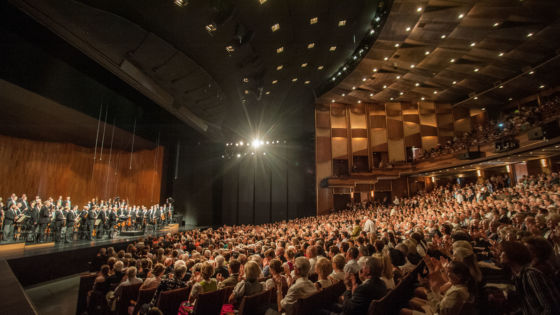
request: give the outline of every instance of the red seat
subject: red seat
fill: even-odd
[[[223,304],[223,295],[230,290],[225,288],[223,289],[214,291],[206,293],[202,293],[198,295],[192,314],[198,314],[202,315],[206,314],[211,315],[219,315]]]
[[[171,290],[161,292],[156,305],[163,313],[165,315],[177,315],[181,302],[187,300],[191,287],[182,288]]]
[[[139,289],[142,283],[137,284],[128,285],[124,286],[121,286],[120,296],[119,296],[117,301],[116,308],[117,314],[122,315],[128,315],[128,308],[131,304],[130,301],[134,299],[138,296]]]
[[[139,311],[142,305],[150,302],[155,294],[156,288],[152,288],[154,289],[140,289],[138,292],[138,297],[136,300],[136,304],[133,310],[131,315],[136,315]]]
[[[270,303],[274,296],[273,295],[275,291],[274,288],[266,291],[249,296],[244,296],[240,304],[238,315],[245,315],[249,314],[253,315],[253,314],[257,315],[265,313]]]

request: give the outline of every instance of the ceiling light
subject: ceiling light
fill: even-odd
[[[476,96],[472,99],[477,100],[478,100],[478,96]]]
[[[244,93],[247,94],[250,92],[247,90],[245,90]]]
[[[473,42],[469,44],[471,45],[469,46],[474,47],[476,44],[477,43]]]
[[[342,93],[341,96],[343,97],[347,94],[344,93]]]
[[[345,65],[343,68],[343,71],[346,71],[347,69],[347,67]]]
[[[422,102],[424,99],[425,101],[425,97],[421,97]]]
[[[266,0],[259,0],[259,2],[261,5],[265,3],[266,2],[268,1]]]
[[[481,110],[484,111],[487,109],[484,107],[482,107]]]
[[[182,7],[188,5],[188,1],[184,0],[174,0],[174,4],[180,7]]]
[[[298,79],[297,78],[293,78],[292,81],[292,82],[296,82]]]
[[[273,79],[272,84],[276,84],[278,81],[279,80],[274,80]]]
[[[409,32],[411,29],[411,27],[407,27],[406,30],[406,32]]]
[[[400,95],[401,95],[405,94],[401,91],[399,94]]]
[[[540,85],[539,88],[541,89],[545,88],[545,85]]]
[[[444,33],[442,36],[441,34],[441,39],[445,39],[446,37],[446,36]]]
[[[266,91],[265,94],[268,95],[270,94],[270,91]]]
[[[501,24],[499,22],[495,22],[493,25],[493,27],[497,27]]]
[[[449,62],[454,63],[455,61],[455,59],[453,58],[449,60],[451,61]]]
[[[510,97],[509,96],[508,101],[512,101],[513,99],[514,98]]]
[[[502,85],[500,85],[499,88],[502,89],[505,87]]]
[[[384,57],[384,60],[387,61],[388,59],[388,57]]]
[[[439,92],[437,91],[433,91],[433,94],[437,94]]]
[[[307,67],[308,63],[304,63],[300,65],[302,66],[300,67],[304,68]]]
[[[379,22],[380,21],[380,17],[378,15],[375,19],[376,22]]]
[[[365,82],[367,79],[366,77],[363,77],[362,80],[363,81]]]
[[[329,51],[335,51],[336,50],[336,46],[331,46],[329,49]]]
[[[315,18],[311,18],[309,22],[311,25],[316,24],[318,21],[318,17],[313,17]]]
[[[352,90],[356,90],[356,86],[352,86]]]
[[[276,66],[278,67],[276,68],[278,71],[283,69],[283,65],[278,65],[280,66]]]
[[[361,100],[358,100],[358,103],[361,103]]]
[[[422,7],[417,7],[417,10],[415,11],[420,12],[422,11]]]
[[[315,47],[315,43],[311,42],[313,43],[309,43],[307,46],[308,49],[311,49]]]
[[[534,74],[534,70],[532,70],[528,72],[529,75],[533,75]]]
[[[391,101],[395,99],[393,98],[392,96],[390,99]]]
[[[213,24],[206,25],[205,28],[208,32],[212,32],[216,31],[216,26],[212,23]]]
[[[369,33],[371,35],[373,35],[375,32],[375,30],[371,29]]]
[[[246,76],[245,79],[244,77],[242,81],[245,83],[248,83],[249,81],[249,80]]]
[[[280,47],[276,49],[277,53],[282,53],[284,51],[284,47],[282,47],[284,46]]]
[[[398,43],[397,43],[393,46],[397,48],[401,45]]]
[[[458,15],[458,19],[462,19],[464,16],[464,14],[462,13]]]
[[[336,101],[333,99],[331,99],[331,102],[334,103]]]
[[[341,72],[339,72],[338,71],[337,76],[340,76],[341,74]]]
[[[377,68],[372,68],[374,69],[371,71],[376,72],[379,70]]]
[[[332,81],[335,81],[337,79],[334,77],[332,77]]]
[[[234,51],[234,47],[230,45],[231,46],[226,46],[226,51],[230,53]]]
[[[529,33],[525,36],[530,37],[531,37],[535,34],[532,33]]]
[[[500,57],[504,56],[504,54],[505,53],[501,52],[497,55]]]
[[[396,78],[398,80],[402,77],[399,75],[397,75]]]
[[[346,20],[341,20],[338,22],[338,26],[341,27],[346,25]]]
[[[353,60],[356,60],[357,58],[358,57],[354,55],[353,58]]]
[[[321,66],[316,67],[318,68],[316,69],[321,70],[325,67],[321,65]]]
[[[430,51],[425,51],[425,55],[429,55],[430,53]]]
[[[372,93],[370,93],[370,97],[373,97],[375,95]]]
[[[474,72],[478,72],[479,70],[479,68],[475,68],[474,71]]]
[[[387,87],[387,85],[383,85],[383,88],[386,89]]]
[[[415,66],[416,65],[412,64],[411,63],[410,68],[415,68]]]
[[[271,26],[272,33],[273,32],[274,32],[280,29],[280,27],[279,23],[277,23]]]
[[[415,84],[416,88],[417,87],[420,85],[417,81]]]
[[[452,83],[453,85],[457,84],[457,81],[453,81]]]

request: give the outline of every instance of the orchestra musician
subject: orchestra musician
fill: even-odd
[[[4,221],[3,230],[4,240],[7,241],[12,241],[14,236],[14,222],[17,214],[16,213],[16,203],[12,202],[4,214]]]
[[[88,231],[87,219],[88,215],[88,206],[84,206],[81,211],[79,215],[79,228],[78,226],[79,234],[79,238],[80,240],[87,239]]]
[[[111,239],[112,239],[115,231],[115,225],[118,223],[117,208],[116,206],[111,209],[113,210],[109,212],[108,217],[108,238]]]
[[[107,219],[107,215],[106,211],[107,207],[106,205],[103,205],[99,211],[97,217],[98,221],[96,233],[96,238],[98,239],[102,239],[104,234],[105,226]]]
[[[57,206],[54,215],[54,224],[55,242],[58,242],[57,243],[62,241],[62,229],[64,226],[65,217],[63,211],[61,207]]]
[[[52,206],[51,202],[50,200],[46,200],[44,204],[41,205],[39,217],[39,242],[43,242],[46,241],[45,233],[50,222],[50,210]]]
[[[70,203],[66,203],[66,210],[67,210],[65,214],[66,220],[66,231],[64,241],[65,243],[69,243],[74,240],[74,229],[78,216],[77,209],[78,211],[78,206],[74,206],[70,211]]]
[[[40,208],[39,204],[36,200],[31,202],[31,205],[27,212],[27,216],[29,216],[27,223],[28,229],[27,227],[28,235],[27,239],[33,242],[37,242],[39,241],[38,237],[39,219]]]
[[[97,219],[97,207],[94,203],[89,209],[88,211],[87,220],[87,225],[88,231],[87,238],[88,240],[92,240],[94,228],[95,228],[95,223]]]

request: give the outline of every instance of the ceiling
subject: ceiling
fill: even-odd
[[[361,46],[364,38],[372,37],[370,33],[375,19],[378,26],[385,22],[381,18],[391,2],[359,0],[340,1],[334,0],[285,1],[241,0],[188,1],[172,0],[161,1],[61,0],[44,1],[10,0],[11,3],[171,113],[200,132],[216,139],[235,139],[237,133],[246,138],[248,134],[265,133],[272,137],[300,131],[294,121],[301,121],[312,131],[313,125],[301,115],[302,108],[311,108],[317,94],[333,72],[350,59]]]
[[[557,74],[560,69],[560,1],[536,0],[483,0],[479,1],[459,0],[454,1],[432,0],[424,1],[396,0],[377,40],[355,70],[339,74],[331,72],[331,80],[337,84],[319,99],[318,103],[326,104],[332,102],[352,104],[359,102],[388,102],[392,101],[415,102],[422,100],[444,102],[478,108],[506,104],[549,87],[558,86],[560,78]]]

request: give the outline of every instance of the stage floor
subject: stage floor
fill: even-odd
[[[163,229],[156,232],[150,231],[140,236],[118,236],[112,239],[88,240],[76,240],[71,243],[56,243],[52,242],[33,244],[21,242],[9,243],[0,243],[0,259],[4,259],[8,260],[25,257],[70,251],[78,249],[102,246],[109,246],[113,244],[120,244],[125,242],[129,242],[137,240],[141,238],[155,235],[162,236],[170,232],[171,231]],[[202,229],[209,228],[206,226],[199,226],[187,225],[178,229],[180,231],[186,231],[196,229]]]

